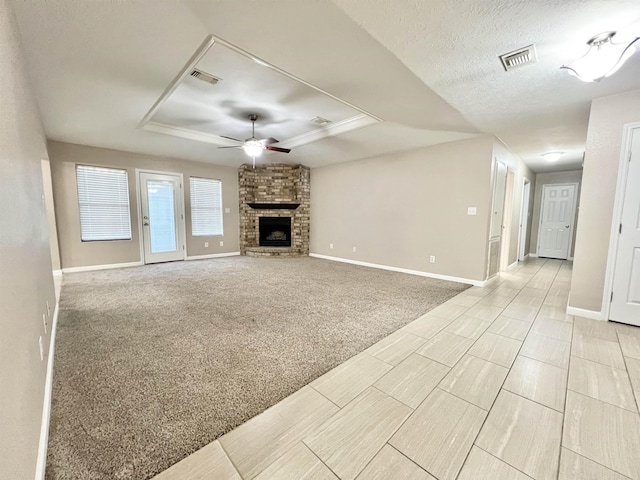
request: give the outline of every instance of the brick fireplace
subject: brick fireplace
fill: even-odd
[[[249,165],[242,165],[239,169],[240,223],[240,249],[242,255],[255,256],[307,256],[309,251],[310,213],[310,168],[300,165],[270,164],[254,168]]]

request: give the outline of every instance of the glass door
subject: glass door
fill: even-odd
[[[171,261],[184,260],[185,256],[184,243],[184,219],[182,213],[182,183],[180,175],[172,174],[161,174],[140,172],[139,176],[141,204],[143,244],[144,248],[144,264]]]

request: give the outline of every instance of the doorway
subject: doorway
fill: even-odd
[[[640,326],[640,187],[640,125],[630,129],[628,134],[627,151],[623,153],[623,159],[628,158],[628,162],[620,165],[621,170],[617,190],[621,193],[616,200],[616,204],[622,199],[622,204],[617,206],[620,212],[619,219],[619,225],[614,225],[617,235],[617,241],[613,241],[615,250],[613,277],[611,293],[611,301],[608,319],[615,321],[633,325]]]
[[[140,209],[139,213],[143,260],[145,264],[182,260],[185,260],[185,231],[182,174],[161,172],[137,171]]]
[[[523,178],[523,189],[521,207],[519,231],[518,250],[518,261],[524,261],[527,255],[526,248],[526,244],[528,228],[530,194],[530,182],[527,178]]]
[[[544,184],[540,214],[537,255],[540,257],[567,260],[570,256],[570,252],[573,238],[578,188],[578,183],[569,183],[565,184]]]
[[[503,212],[502,228],[501,247],[501,264],[500,271],[506,271],[509,269],[510,265],[511,241],[512,241],[511,234],[512,230],[513,204],[515,176],[514,171],[508,168],[507,173],[505,191],[505,198]]]

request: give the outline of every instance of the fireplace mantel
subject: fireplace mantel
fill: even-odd
[[[296,209],[301,205],[298,203],[246,203],[253,209],[265,209],[274,210],[287,209],[294,210]]]

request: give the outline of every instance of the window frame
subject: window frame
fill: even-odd
[[[80,232],[80,239],[82,243],[102,242],[123,241],[133,241],[133,233],[131,215],[131,204],[130,200],[131,194],[129,182],[129,171],[125,168],[108,167],[99,165],[81,164],[75,164],[76,186],[78,212],[78,216]],[[87,205],[91,202],[83,202],[81,199],[81,188],[79,178],[79,171],[84,168],[89,169],[111,170],[120,172],[124,172],[124,176],[126,188],[126,214],[128,222],[128,237],[124,236],[115,236],[112,238],[93,238],[85,239],[83,232],[83,220],[82,207]],[[111,205],[117,206],[116,203]]]
[[[223,192],[223,184],[222,180],[218,179],[195,176],[189,176],[189,194],[191,223],[191,237],[201,237],[224,236],[224,215]],[[207,208],[205,207],[194,207],[194,192],[193,183],[194,181],[214,184],[218,184],[219,204],[219,233],[216,232],[212,233],[195,233],[194,228],[196,224],[195,220],[196,216],[194,213],[194,208]],[[212,205],[211,209],[215,212],[216,207]]]

